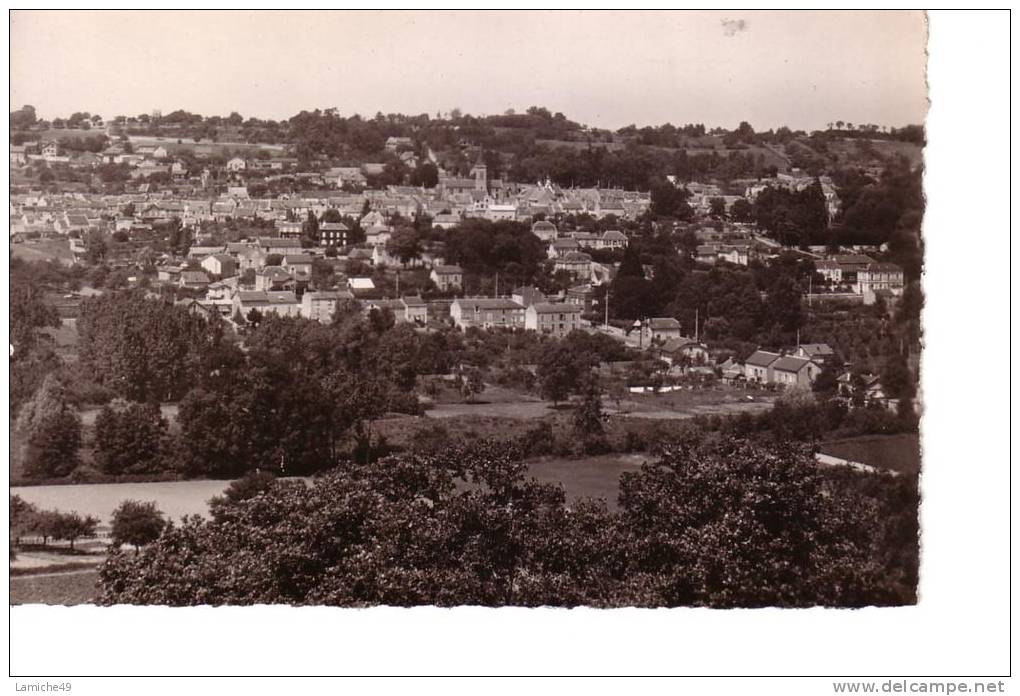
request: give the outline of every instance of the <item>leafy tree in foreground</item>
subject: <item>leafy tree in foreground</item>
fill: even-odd
[[[603,501],[567,501],[561,488],[526,478],[527,465],[506,444],[484,443],[435,455],[402,455],[366,463],[350,462],[310,482],[280,481],[252,496],[222,503],[213,521],[192,517],[170,528],[136,555],[113,551],[101,571],[101,602],[175,605],[281,603],[347,606],[400,605],[707,606],[711,607],[896,605],[916,601],[916,510],[906,492],[897,501],[881,497],[899,485],[884,476],[857,486],[860,472],[846,473],[852,483],[824,477],[806,449],[729,438],[707,443],[690,440],[666,448],[658,459],[623,477],[619,512],[610,512]],[[892,525],[879,512],[903,518]]]
[[[115,546],[130,544],[134,546],[137,554],[141,546],[152,543],[158,539],[166,524],[162,514],[157,508],[155,502],[144,503],[132,500],[126,500],[114,511],[112,521],[112,539]]]
[[[224,491],[222,496],[216,496],[209,501],[210,511],[214,518],[219,519],[221,510],[239,502],[250,499],[260,494],[272,490],[276,484],[277,478],[269,472],[259,470],[247,474],[231,483]]]

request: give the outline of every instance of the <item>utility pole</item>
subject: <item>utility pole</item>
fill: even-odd
[[[499,275],[498,270],[495,275],[495,290],[494,297],[498,297],[499,295]]]
[[[396,272],[396,299],[400,299],[400,275],[399,268]]]
[[[605,307],[605,317],[604,326],[608,331],[609,307],[609,296],[610,294],[608,285],[606,285],[606,289],[604,301]]]
[[[695,341],[697,342],[699,339],[699,308],[696,307],[695,326]]]

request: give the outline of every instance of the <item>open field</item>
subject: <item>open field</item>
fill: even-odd
[[[92,128],[88,129],[80,128],[48,128],[40,130],[34,130],[30,131],[33,140],[42,143],[48,140],[59,140],[63,138],[82,138],[106,135],[106,128]]]
[[[492,417],[514,419],[532,419],[544,417],[553,413],[552,403],[538,400],[534,401],[506,402],[487,402],[483,395],[474,402],[464,403],[437,404],[425,412],[427,417],[439,419],[457,418],[467,416]]]
[[[663,419],[678,418],[688,418],[700,415],[730,415],[745,412],[756,413],[769,410],[776,398],[775,394],[761,391],[725,386],[698,389],[694,388],[654,394],[628,394],[617,407],[615,401],[607,403],[606,411],[612,414],[631,417]]]
[[[176,520],[186,515],[208,516],[208,500],[224,491],[230,482],[220,480],[168,481],[167,482],[22,486],[11,488],[10,492],[41,508],[71,511],[98,517],[104,527],[109,525],[113,510],[124,500],[155,501],[158,508],[170,518]],[[621,471],[636,470],[649,456],[642,454],[615,454],[592,457],[573,458],[542,457],[529,462],[529,473],[539,480],[550,483],[562,483],[569,497],[600,496],[611,501],[615,500],[618,478]],[[31,566],[80,559],[58,554],[55,550],[27,552],[26,561],[18,565]],[[83,541],[77,545],[84,551],[96,552],[95,544]],[[28,560],[38,555],[40,563]]]
[[[702,415],[722,415],[746,412],[757,413],[771,408],[776,396],[767,392],[724,386],[699,389],[693,388],[655,394],[629,394],[618,403],[605,396],[603,409],[607,414],[629,417],[660,419],[682,419]],[[440,419],[469,416],[522,419],[544,418],[555,413],[552,403],[527,394],[487,384],[486,389],[471,402],[442,402],[433,404],[426,412],[427,417]]]
[[[650,455],[642,454],[612,454],[575,459],[571,458],[544,457],[528,462],[528,473],[541,483],[561,484],[569,501],[587,497],[605,499],[610,509],[616,509],[619,490],[619,481],[621,474],[639,470],[642,464],[650,459]]]
[[[920,471],[921,457],[919,438],[918,433],[905,433],[894,435],[873,435],[837,440],[819,444],[820,453],[848,461],[902,473],[915,474]]]
[[[29,262],[53,260],[68,265],[73,264],[73,257],[68,240],[52,239],[34,240],[11,244],[11,254],[13,258],[19,258]]]
[[[208,500],[222,492],[230,482],[219,480],[197,480],[162,482],[97,484],[78,484],[12,487],[10,492],[43,509],[56,509],[67,512],[75,511],[83,515],[92,515],[101,519],[101,524],[108,525],[114,509],[125,500],[156,501],[157,507],[169,518],[177,520],[186,515],[208,515]]]
[[[783,154],[774,148],[763,146],[749,146],[739,149],[732,149],[725,146],[722,142],[722,138],[715,136],[705,136],[705,138],[692,139],[686,147],[680,148],[657,146],[651,146],[652,149],[664,152],[675,153],[684,150],[688,156],[709,155],[717,152],[721,157],[726,157],[738,152],[756,157],[763,156],[765,166],[775,165],[780,171],[786,171],[789,167],[789,161]],[[599,142],[575,141],[540,139],[536,139],[536,144],[551,148],[565,148],[580,151],[585,151],[589,149],[604,149],[610,152],[621,150],[627,148],[627,143],[621,141],[609,143]]]
[[[156,146],[161,146],[171,153],[181,150],[194,150],[198,148],[204,151],[212,151],[222,155],[228,151],[238,151],[253,152],[264,150],[279,155],[285,151],[285,146],[260,143],[230,142],[212,142],[205,140],[196,143],[192,138],[181,138],[157,136],[131,135],[128,138],[133,147]]]
[[[10,577],[9,601],[11,605],[30,604],[71,605],[93,603],[97,593],[98,570],[81,570],[71,572]]]
[[[82,566],[94,567],[105,559],[108,545],[106,539],[94,539],[90,540],[79,540],[73,553],[69,551],[66,542],[51,542],[46,548],[37,544],[18,548],[16,558],[9,563],[9,571],[29,574],[54,570],[61,567]]]

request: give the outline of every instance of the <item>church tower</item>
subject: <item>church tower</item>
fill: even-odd
[[[488,190],[487,179],[487,168],[482,157],[482,150],[480,147],[477,161],[470,173],[475,180],[475,190],[482,194],[486,194]]]

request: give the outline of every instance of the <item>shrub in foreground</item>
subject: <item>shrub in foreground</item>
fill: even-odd
[[[101,602],[175,605],[281,603],[348,606],[395,605],[707,606],[712,607],[897,605],[914,601],[914,588],[888,566],[903,555],[889,548],[891,538],[870,495],[882,496],[882,487],[869,490],[834,484],[819,473],[808,449],[721,439],[708,444],[691,437],[664,448],[658,459],[622,479],[619,512],[609,511],[603,501],[567,501],[561,488],[525,478],[526,465],[508,445],[487,443],[434,455],[400,455],[365,463],[348,463],[310,482],[279,481],[218,503],[214,520],[192,517],[168,528],[137,555],[113,551],[101,570]],[[916,546],[916,539],[901,538],[896,543]]]

